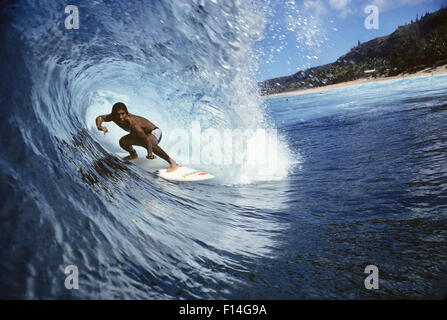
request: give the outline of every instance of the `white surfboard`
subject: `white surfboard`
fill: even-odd
[[[172,172],[167,172],[167,169],[159,169],[157,172],[158,176],[168,180],[179,181],[198,181],[207,180],[213,178],[214,178],[214,176],[210,174],[186,167],[179,167],[179,168]]]
[[[144,157],[139,156],[136,160],[128,160],[137,165],[150,172],[157,174],[158,176],[167,180],[178,181],[201,181],[211,179],[215,177],[210,174],[201,171],[186,167],[180,167],[172,172],[167,172],[169,165],[168,163],[159,157],[156,157],[156,159],[150,160]],[[129,155],[128,153],[117,153],[117,155],[123,158]]]

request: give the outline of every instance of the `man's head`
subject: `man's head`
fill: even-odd
[[[116,103],[115,103],[112,108],[112,116],[114,117],[115,121],[121,122],[121,123],[127,120],[128,115],[128,111],[126,106],[124,103],[120,102]]]

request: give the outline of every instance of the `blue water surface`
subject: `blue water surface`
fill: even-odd
[[[302,157],[302,163],[292,171],[288,179],[292,186],[288,193],[289,215],[294,219],[293,227],[283,237],[284,241],[293,245],[285,249],[284,262],[293,263],[293,273],[299,277],[297,296],[305,298],[442,298],[446,290],[446,260],[445,253],[446,235],[446,151],[447,143],[445,118],[447,114],[446,76],[379,82],[312,94],[273,98],[267,101],[269,112],[281,131],[285,133],[298,157]],[[364,268],[369,264],[378,266],[380,273],[380,290],[368,292],[360,280]]]

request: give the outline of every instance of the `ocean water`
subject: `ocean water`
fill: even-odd
[[[258,63],[253,48],[266,23],[263,1],[71,1],[79,7],[80,30],[65,29],[65,1],[11,1],[1,11],[1,122],[0,177],[1,210],[0,297],[26,299],[330,299],[443,298],[447,293],[447,173],[447,76],[381,82],[307,95],[261,99],[253,78]],[[110,132],[105,136],[94,128],[95,116],[109,112],[114,102],[125,101],[130,112],[147,117],[164,131],[161,147],[181,162],[216,175],[215,179],[199,183],[171,183],[117,157],[119,139],[124,133],[113,124],[107,124]],[[380,289],[365,290],[365,266],[374,265],[379,269]],[[78,268],[79,288],[71,291],[65,287],[67,265]],[[259,131],[264,135],[252,145],[243,136]],[[193,130],[199,126],[202,134],[200,144]],[[224,132],[236,133],[230,141]],[[238,134],[246,144],[237,144]],[[201,152],[196,162],[194,150]]]

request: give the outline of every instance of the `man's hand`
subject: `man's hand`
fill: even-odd
[[[104,132],[105,135],[108,131],[108,129],[106,127],[102,126],[97,129]]]
[[[145,157],[148,159],[152,159],[150,160],[155,159],[155,156],[153,154],[149,154]]]

